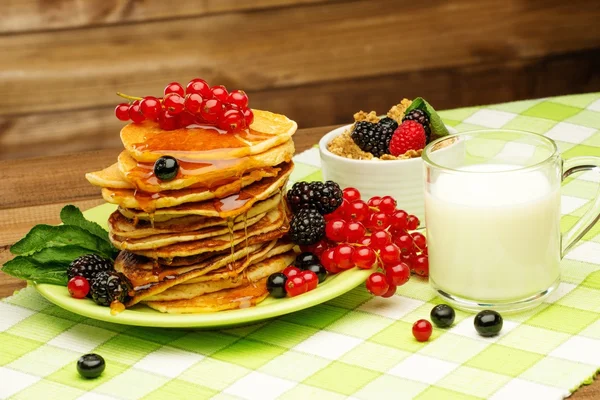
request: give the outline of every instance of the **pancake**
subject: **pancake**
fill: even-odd
[[[177,285],[159,294],[149,297],[146,301],[172,301],[190,299],[208,293],[217,292],[223,290],[246,285],[253,282],[259,281],[264,278],[268,278],[271,274],[280,272],[294,262],[296,255],[295,251],[289,251],[271,255],[272,251],[267,255],[256,261],[245,270],[243,275],[214,281],[209,281],[198,283],[192,283]]]
[[[140,162],[154,162],[163,155],[170,155],[176,158],[184,158],[190,160],[214,160],[239,158],[262,153],[289,140],[297,128],[297,124],[283,115],[253,109],[254,119],[247,132],[227,133],[222,133],[214,128],[204,129],[198,127],[191,129],[183,128],[170,131],[163,131],[155,122],[147,121],[142,123],[126,125],[121,131],[121,139],[126,150],[134,159]]]
[[[261,280],[239,287],[206,294],[191,299],[172,301],[154,301],[144,303],[151,308],[161,312],[178,314],[187,313],[201,313],[222,311],[234,309],[248,308],[256,305],[268,297],[269,293],[266,286],[267,277]]]
[[[118,158],[118,167],[123,176],[138,189],[144,192],[155,193],[171,190],[177,190],[190,187],[208,189],[214,188],[237,179],[247,171],[266,167],[275,166],[284,162],[290,162],[294,153],[294,144],[291,139],[286,142],[259,154],[251,155],[234,159],[222,159],[191,161],[179,159],[179,173],[174,179],[167,181],[161,181],[155,176],[153,171],[154,163],[141,163],[136,160],[126,151],[121,152]]]
[[[102,170],[88,173],[87,172],[85,176],[88,181],[93,185],[101,187],[106,187],[118,189],[127,189],[134,188],[134,186],[124,178],[118,167],[118,163],[116,163]]]
[[[285,219],[283,205],[270,211],[259,221],[247,229],[247,233],[243,230],[234,232],[233,235],[227,234],[210,238],[174,244],[169,245],[152,250],[146,250],[136,251],[137,254],[151,258],[167,258],[182,257],[204,253],[225,250],[242,242],[251,237],[262,234],[277,231],[282,235],[287,232],[289,226],[284,226]],[[113,235],[109,235],[110,240],[116,245],[118,244]]]
[[[101,184],[102,188],[102,195],[105,200],[110,203],[117,204],[125,208],[134,208],[139,209],[146,208],[146,211],[152,211],[152,208],[164,208],[171,207],[185,203],[205,201],[215,198],[223,198],[239,192],[243,188],[266,177],[273,177],[277,176],[281,169],[277,167],[267,167],[251,171],[245,174],[240,178],[212,189],[206,189],[198,188],[167,191],[144,196],[132,189],[118,188],[115,186],[105,186]],[[91,179],[95,179],[95,184],[100,182],[99,174],[103,173],[103,170],[98,172],[89,174]],[[123,177],[123,182],[130,186],[130,185]],[[146,206],[151,202],[150,209]]]
[[[247,229],[256,223],[264,217],[267,213],[263,213],[232,224],[231,227],[226,226],[215,226],[206,228],[196,231],[172,233],[167,233],[141,238],[125,238],[112,234],[111,239],[114,246],[121,250],[128,250],[132,251],[145,250],[151,250],[173,244],[199,240],[225,235],[231,235],[233,232]]]
[[[169,288],[227,266],[238,260],[248,257],[266,246],[274,246],[275,241],[283,235],[278,232],[271,232],[248,239],[248,244],[244,244],[235,248],[233,252],[226,252],[207,258],[201,263],[182,267],[170,268],[164,266],[151,259],[126,251],[120,252],[115,261],[115,270],[124,274],[133,284],[135,291],[133,298],[127,302],[126,307],[135,304],[147,297],[160,293]]]
[[[127,218],[119,211],[114,211],[110,216],[108,221],[109,231],[114,234],[123,238],[140,238],[167,233],[182,232],[191,232],[215,226],[227,226],[227,221],[218,217],[206,217],[195,215],[190,215],[171,219],[164,221],[131,220]],[[281,199],[280,194],[276,194],[267,199],[256,203],[243,215],[240,215],[234,219],[234,222],[243,222],[245,218],[251,218],[257,215],[262,214],[277,206]]]
[[[157,209],[154,213],[120,207],[119,210],[126,218],[134,219],[162,221],[172,218],[188,215],[195,215],[224,218],[233,217],[242,214],[250,209],[256,202],[264,200],[272,196],[285,186],[293,168],[293,163],[287,163],[282,169],[277,177],[266,178],[252,184],[242,189],[240,193],[228,197],[223,199],[193,203],[186,203],[174,207]]]

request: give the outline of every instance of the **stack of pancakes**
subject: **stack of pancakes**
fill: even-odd
[[[195,126],[164,132],[153,122],[126,125],[121,132],[121,139],[125,148],[114,165],[86,175],[89,182],[101,187],[104,199],[119,206],[108,220],[110,240],[121,251],[115,262],[115,269],[123,274],[132,282],[134,292],[126,306],[142,302],[159,311],[173,313],[207,312],[246,307],[256,304],[267,296],[266,279],[272,273],[281,271],[292,262],[295,256],[293,245],[285,238],[288,228],[288,213],[285,201],[284,190],[293,168],[294,143],[291,138],[298,125],[284,116],[254,109],[255,119],[249,130],[233,133],[225,133],[209,127]],[[179,170],[175,178],[164,182],[153,173],[154,163],[162,156],[171,156],[178,160]]]

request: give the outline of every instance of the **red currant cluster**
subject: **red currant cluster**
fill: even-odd
[[[318,286],[319,280],[315,272],[308,270],[302,270],[294,266],[289,266],[282,271],[282,272],[287,278],[285,285],[285,290],[288,296],[293,297],[307,292],[314,289]]]
[[[302,247],[302,251],[309,251],[320,257],[321,263],[329,273],[336,273],[356,266],[362,269],[371,269],[376,266],[381,272],[373,272],[366,281],[366,287],[374,296],[391,297],[395,292],[397,287],[406,283],[409,279],[411,272],[424,277],[428,276],[429,270],[426,237],[418,232],[411,232],[418,228],[420,222],[418,218],[396,208],[397,202],[392,196],[373,197],[367,202],[363,201],[358,190],[354,188],[346,188],[343,192],[343,204],[332,213],[326,215],[325,238],[315,245]]]
[[[225,131],[232,132],[247,128],[254,120],[253,112],[248,106],[248,96],[243,90],[235,90],[229,93],[225,87],[221,85],[210,87],[206,81],[197,78],[190,81],[185,88],[177,82],[171,83],[165,87],[163,99],[150,96],[139,98],[118,94],[132,101],[131,103],[120,103],[115,109],[115,116],[122,121],[132,120],[135,124],[146,120],[157,121],[162,130],[173,130],[195,124],[213,125]]]

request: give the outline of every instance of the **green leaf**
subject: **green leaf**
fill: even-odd
[[[64,225],[68,225],[77,226],[88,231],[89,232],[110,243],[108,236],[108,232],[95,222],[90,221],[85,218],[79,208],[73,205],[67,205],[60,211],[60,217]]]
[[[39,283],[45,283],[66,286],[68,281],[67,272],[66,273],[68,266],[56,264],[40,264],[32,260],[29,257],[19,256],[4,264],[2,271],[7,274],[18,278]]]
[[[49,225],[36,225],[25,237],[13,245],[10,249],[11,253],[18,255],[30,255],[43,249],[51,247],[61,247],[69,245],[78,246],[88,250],[92,253],[96,253],[111,258],[113,257],[115,250],[111,244],[96,236],[84,229],[76,226],[70,225],[51,226]]]
[[[40,264],[49,264],[69,265],[74,260],[82,255],[91,254],[90,250],[80,246],[72,245],[65,245],[67,246],[55,247],[48,247],[43,249],[28,256],[29,259]]]
[[[410,106],[406,109],[405,114],[415,109],[419,109],[425,112],[428,116],[430,120],[431,129],[434,136],[440,137],[444,136],[449,135],[449,132],[440,116],[437,113],[433,107],[424,99],[420,97],[413,100]]]

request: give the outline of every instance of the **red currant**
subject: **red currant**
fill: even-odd
[[[164,109],[159,115],[158,122],[161,129],[166,130],[173,130],[179,128],[179,120],[178,115],[174,115]]]
[[[254,115],[253,111],[249,108],[247,108],[243,110],[243,113],[245,121],[246,126],[249,127],[253,123],[254,119]]]
[[[327,222],[325,231],[326,233],[326,237],[331,240],[337,242],[342,242],[346,239],[345,235],[346,231],[346,221],[339,219],[335,219]]]
[[[197,117],[189,112],[187,111],[183,111],[182,113],[178,114],[179,122],[179,126],[182,127],[187,127],[190,125],[197,123]]]
[[[369,206],[365,202],[361,200],[356,201],[352,202],[347,206],[346,216],[350,219],[359,222],[364,223],[368,221],[370,213]]]
[[[393,239],[394,243],[399,247],[403,255],[404,254],[409,254],[413,253],[415,249],[414,244],[412,237],[408,234],[403,234]]]
[[[394,265],[386,266],[385,271],[386,276],[388,281],[391,285],[400,286],[404,285],[410,278],[410,267],[406,264],[401,262]]]
[[[424,319],[420,319],[413,324],[412,331],[413,335],[417,341],[422,342],[427,341],[430,337],[432,333],[432,326],[430,322]]]
[[[287,279],[285,286],[286,291],[290,297],[293,297],[305,293],[308,289],[307,284],[301,276],[297,275]]]
[[[377,250],[381,249],[391,243],[392,241],[391,235],[386,231],[382,230],[379,230],[372,233],[370,239],[371,237],[371,245],[370,247],[375,249]]]
[[[129,111],[130,105],[126,103],[122,103],[118,105],[117,105],[115,109],[115,114],[118,119],[122,121],[127,121],[130,119],[129,115]]]
[[[145,116],[141,113],[139,104],[132,104],[129,108],[129,118],[135,123],[139,123],[145,120]]]
[[[393,197],[389,196],[386,196],[382,197],[380,202],[378,206],[380,211],[388,215],[390,215],[395,211],[397,202],[396,201]]]
[[[305,252],[309,252],[314,254],[318,257],[322,257],[321,256],[325,250],[329,248],[327,241],[324,239],[313,245],[307,246],[300,246],[302,251]]]
[[[394,244],[389,244],[381,248],[380,253],[380,258],[384,265],[391,265],[399,262],[401,253],[399,248]]]
[[[218,125],[219,129],[225,130],[229,132],[235,132],[240,130],[244,128],[245,124],[244,117],[242,113],[238,110],[230,109],[232,110],[227,110],[219,120]]]
[[[185,93],[183,88],[180,84],[176,82],[172,82],[165,87],[164,92],[165,98],[168,94],[172,93],[176,93],[177,94],[181,97],[183,97]]]
[[[147,96],[142,99],[140,103],[140,109],[145,118],[153,121],[157,119],[159,115],[162,110],[162,106],[159,99],[155,97],[151,96]]]
[[[420,224],[420,223],[419,219],[415,216],[413,215],[409,215],[407,221],[407,229],[409,230],[413,230],[417,229]]]
[[[362,238],[358,240],[357,244],[364,246],[370,247],[371,245],[371,237],[369,236],[363,236]]]
[[[376,255],[374,250],[370,248],[365,246],[360,247],[356,248],[352,256],[352,261],[355,265],[361,269],[371,269],[376,261]]]
[[[306,282],[307,286],[307,291],[309,291],[315,289],[318,285],[318,276],[313,271],[309,270],[303,270],[300,275],[302,279]]]
[[[132,105],[138,105],[140,104],[140,100],[137,100],[133,101],[134,102],[130,104]]]
[[[353,202],[361,199],[361,197],[360,193],[357,189],[352,187],[348,187],[348,188],[343,189],[343,197],[351,203]]]
[[[163,103],[166,109],[172,114],[177,114],[181,113],[184,109],[184,105],[185,99],[177,93],[169,93],[164,98]]]
[[[381,197],[377,196],[374,196],[370,198],[367,203],[369,207],[373,207],[378,208],[378,207],[381,202]]]
[[[426,239],[424,235],[418,232],[414,232],[410,234],[412,238],[414,243],[419,250],[425,248],[426,246]]]
[[[401,258],[400,256],[401,262],[402,262],[409,266],[410,269],[412,269],[413,254],[401,254]]]
[[[404,232],[407,228],[407,221],[408,215],[405,211],[401,210],[400,210],[393,212],[390,217],[391,228],[395,231],[400,232]]]
[[[248,104],[248,97],[246,93],[242,90],[235,90],[230,93],[229,94],[227,100],[228,103],[236,106],[240,109],[244,109],[247,108]]]
[[[385,275],[379,272],[372,273],[367,279],[366,284],[367,290],[376,296],[381,296],[387,292],[389,288],[389,284],[387,283]]]
[[[324,215],[325,220],[328,221],[336,219],[341,219],[345,220],[346,218],[345,212],[347,205],[348,207],[348,203],[344,198],[341,205],[332,212]]]
[[[387,292],[380,296],[384,298],[389,298],[393,296],[396,292],[397,288],[397,286],[393,285],[389,285],[389,288]]]
[[[390,220],[388,215],[382,212],[377,212],[372,214],[371,214],[369,219],[368,226],[370,230],[383,229],[387,229],[390,225]]]
[[[88,295],[90,288],[89,282],[85,277],[81,276],[76,276],[71,278],[68,283],[67,288],[71,296],[75,298],[80,299],[84,298]]]
[[[346,241],[350,243],[355,243],[363,237],[366,233],[366,229],[362,223],[358,222],[350,222],[346,224],[345,233]]]
[[[352,257],[355,249],[351,246],[346,244],[342,244],[335,247],[333,255],[333,259],[335,263],[339,269],[344,270],[352,268],[354,265],[352,261]]]
[[[292,265],[291,265],[287,267],[281,272],[289,278],[299,275],[301,272],[302,271],[298,268]]]
[[[199,114],[201,110],[203,101],[203,99],[201,95],[196,93],[192,93],[186,95],[184,103],[186,110],[194,114]]]
[[[218,119],[222,112],[223,107],[221,101],[216,99],[211,99],[204,101],[203,106],[200,112],[200,114],[203,120],[209,123],[215,123]]]
[[[221,85],[216,85],[218,86],[213,86],[211,89],[213,97],[224,103],[227,102],[229,95],[225,86]]]
[[[192,80],[187,84],[186,91],[187,94],[199,94],[204,99],[208,99],[212,98],[212,92],[210,87],[207,82],[202,79],[197,78]]]
[[[328,272],[334,274],[340,272],[339,268],[336,264],[334,260],[334,248],[330,248],[326,250],[325,250],[320,258],[321,262],[321,263]]]
[[[429,275],[429,269],[428,256],[424,255],[420,255],[413,258],[412,262],[412,266],[413,270],[417,275],[425,277]]]

